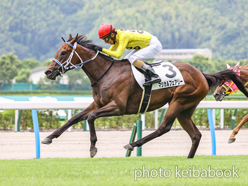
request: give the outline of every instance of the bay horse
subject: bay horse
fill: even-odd
[[[238,89],[234,83],[232,82],[228,82],[226,81],[221,85],[217,87],[213,94],[214,98],[215,96],[216,101],[222,101],[224,97],[229,95],[237,91]],[[239,63],[237,63],[234,67],[230,67],[227,63],[227,69],[231,70],[235,72],[242,77],[244,82],[243,83],[246,88],[248,88],[248,84],[246,79],[248,79],[248,65],[244,66],[239,66]],[[228,143],[232,143],[235,142],[236,138],[235,137],[238,133],[241,128],[248,120],[248,114],[245,116],[244,116],[240,123],[234,128],[228,140]]]
[[[62,74],[69,70],[79,66],[83,69],[92,84],[92,93],[94,101],[84,110],[71,118],[68,122],[56,130],[42,141],[43,144],[50,144],[54,138],[57,138],[71,126],[83,120],[87,120],[90,128],[90,157],[94,157],[97,152],[96,144],[97,138],[94,123],[96,118],[110,116],[118,116],[132,114],[137,114],[139,107],[143,90],[136,81],[132,72],[130,64],[128,60],[117,60],[98,52],[93,51],[94,45],[91,40],[87,40],[86,35],[77,35],[73,38],[70,34],[67,42],[63,43],[59,49],[55,52],[55,57],[45,71],[46,77],[54,81],[57,76]],[[169,106],[161,124],[157,130],[139,140],[124,146],[125,149],[131,150],[144,144],[157,137],[169,132],[176,117],[183,128],[191,138],[192,145],[187,158],[193,158],[197,149],[202,135],[193,122],[191,117],[200,101],[206,96],[212,86],[217,84],[221,81],[230,79],[234,81],[248,98],[248,93],[243,86],[236,73],[229,70],[222,71],[214,74],[208,75],[201,72],[194,67],[188,64],[180,62],[175,62],[174,64],[180,71],[184,79],[185,85],[152,91],[151,96],[150,104],[147,111],[152,111],[161,107],[169,102]]]

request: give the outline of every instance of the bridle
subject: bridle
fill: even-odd
[[[224,94],[228,96],[229,94],[237,92],[238,90],[237,86],[235,85],[233,81],[232,80],[229,84],[229,82],[225,82],[221,85],[225,90]],[[233,67],[235,68],[228,68],[231,70],[237,73],[238,76],[240,76],[240,71],[238,67],[238,66]],[[248,85],[248,82],[246,82],[244,86],[244,87]]]
[[[222,86],[225,90],[224,94],[226,95],[230,95],[229,94],[237,92],[239,90],[234,90],[231,88],[234,83],[233,84],[233,80],[228,87],[226,84],[222,84]],[[248,84],[248,83],[247,81],[244,85],[245,88]],[[230,90],[232,91],[229,91]]]
[[[222,86],[225,90],[224,94],[227,95],[232,94],[230,93],[234,93],[238,91],[238,88],[237,90],[233,90],[232,87],[234,84],[233,80],[228,87],[228,85],[224,83],[223,85],[222,83]],[[232,91],[229,91],[230,90]]]
[[[93,58],[84,62],[76,51],[77,43],[78,42],[73,43],[75,44],[73,45],[68,42],[64,42],[67,44],[72,47],[72,51],[70,55],[66,61],[62,62],[62,63],[57,60],[58,59],[53,58],[52,60],[56,62],[56,63],[60,65],[61,70],[58,70],[60,74],[61,77],[65,72],[65,71],[80,67],[81,67],[85,64],[89,62],[94,60],[97,56],[99,52],[98,50],[97,52]],[[81,62],[81,63],[74,65],[71,61],[75,52],[76,56],[77,55]]]
[[[67,44],[72,47],[72,51],[70,55],[67,60],[62,63],[57,60],[58,59],[53,58],[52,60],[56,62],[56,63],[60,65],[60,68],[58,69],[58,71],[61,77],[64,73],[65,73],[65,71],[80,67],[81,67],[85,64],[92,61],[96,58],[99,53],[99,51],[97,51],[94,57],[84,62],[83,61],[77,52],[76,53],[77,42],[74,43],[74,45],[72,45],[68,42],[64,42]],[[92,84],[90,85],[92,86],[96,85],[105,75],[110,69],[113,66],[114,62],[114,58],[111,64],[107,70],[101,75],[102,76]],[[76,56],[77,55],[81,62],[81,63],[74,65],[71,61],[75,52]],[[61,70],[59,70],[60,69],[61,67]],[[72,66],[69,66],[70,65]]]

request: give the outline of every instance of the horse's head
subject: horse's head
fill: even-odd
[[[214,98],[215,96],[216,101],[222,101],[224,97],[230,94],[238,91],[238,90],[237,86],[232,82],[234,81],[224,81],[226,82],[222,82],[222,84],[216,88],[216,89],[213,94]],[[227,64],[227,69],[229,69],[235,72],[240,76],[240,72],[239,67],[240,62],[239,62],[233,67],[229,67],[231,66]]]
[[[222,101],[223,99],[227,94],[226,93],[226,88],[224,88],[225,85],[224,84],[219,86],[218,86],[214,92],[213,95],[214,96],[216,101]]]
[[[55,80],[58,75],[62,75],[64,73],[70,69],[66,69],[66,68],[76,64],[78,60],[79,59],[75,56],[70,55],[72,54],[73,50],[75,50],[74,44],[76,43],[78,36],[78,35],[75,37],[73,39],[71,35],[69,35],[69,37],[67,41],[71,41],[70,42],[66,42],[62,44],[60,48],[56,51],[54,58],[50,64],[45,71],[45,73],[48,79]]]
[[[65,43],[61,45],[61,46],[57,51],[54,57],[54,58],[46,70],[45,73],[48,79],[55,80],[58,75],[62,75],[63,74],[67,71],[73,69],[77,67],[81,67],[84,64],[90,61],[91,61],[97,56],[98,52],[97,53],[93,58],[87,61],[83,62],[83,61],[79,54],[79,49],[77,48],[78,44],[77,42],[79,41],[81,45],[86,47],[85,50],[87,52],[95,45],[91,44],[90,45],[91,40],[86,40],[86,39],[85,35],[76,36],[73,39],[70,33],[69,37]]]

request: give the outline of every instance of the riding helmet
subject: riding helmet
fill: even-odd
[[[103,24],[99,27],[98,32],[99,38],[102,39],[106,38],[112,31],[115,31],[115,27],[109,24]]]

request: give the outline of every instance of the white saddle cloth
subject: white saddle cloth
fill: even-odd
[[[181,73],[176,66],[169,62],[162,62],[161,64],[157,66],[153,66],[154,71],[158,74],[162,81],[159,83],[154,83],[152,86],[152,90],[154,90],[166,88],[183,85],[185,84],[184,80]],[[145,79],[144,75],[140,72],[132,65],[131,64],[134,76],[136,80],[142,89],[144,89],[143,84],[145,83]]]

